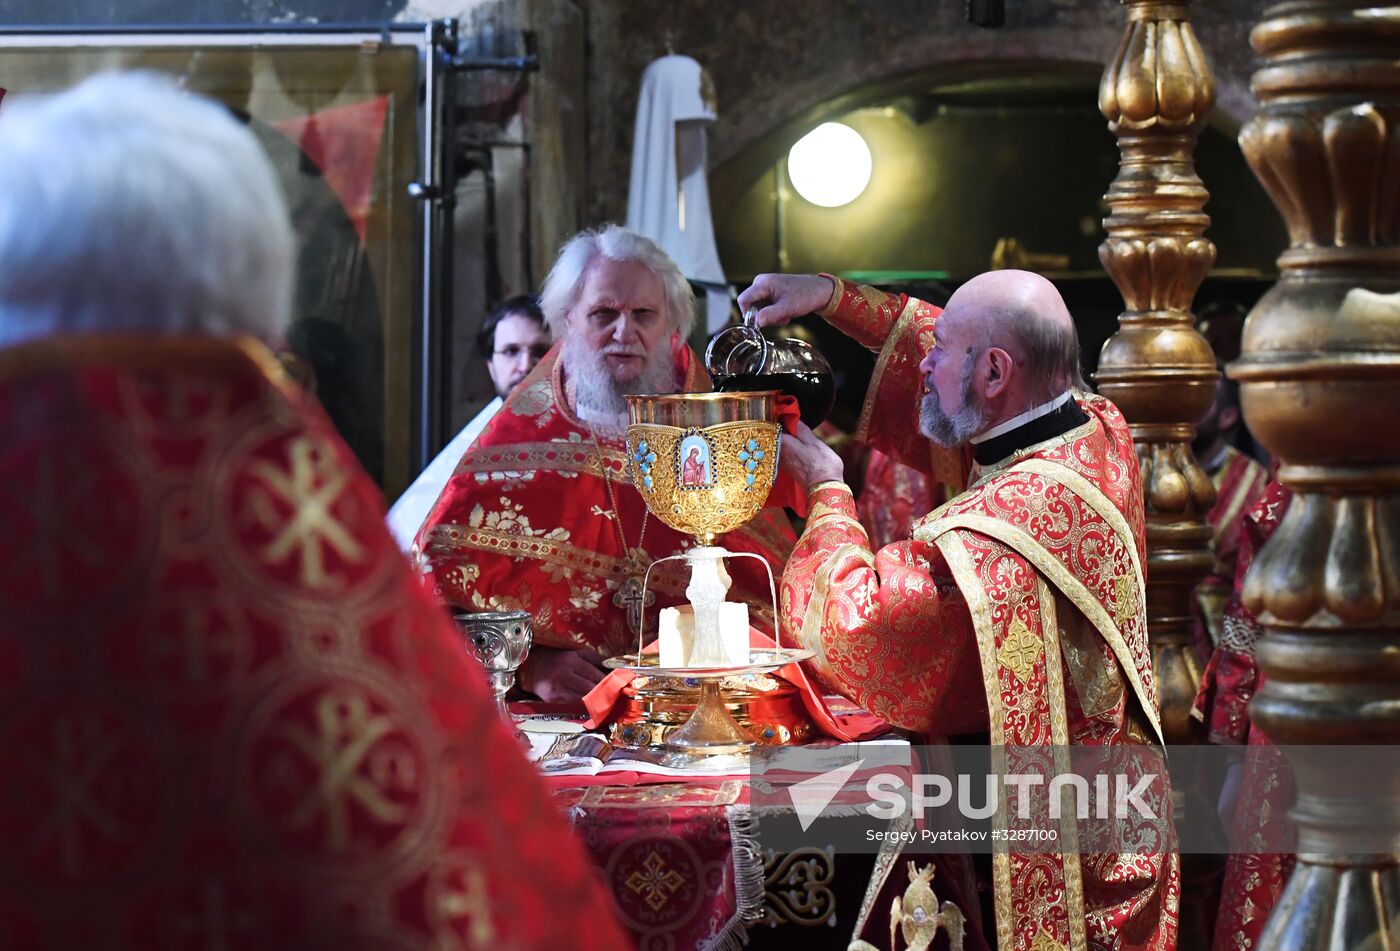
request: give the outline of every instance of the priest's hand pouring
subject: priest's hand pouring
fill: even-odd
[[[797,317],[820,311],[828,305],[836,288],[832,278],[821,275],[760,274],[756,277],[751,286],[738,296],[739,307],[746,314],[754,310],[757,327],[784,326]]]

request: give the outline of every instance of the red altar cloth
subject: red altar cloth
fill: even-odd
[[[592,776],[547,776],[595,862],[613,899],[616,915],[642,949],[738,950],[745,925],[763,917],[765,897],[764,860],[750,831],[751,808],[766,817],[773,808],[789,811],[780,794],[769,793],[752,804],[748,772],[738,776],[667,776],[642,774],[643,787],[629,785],[639,774],[607,772]],[[907,775],[913,765],[890,761],[855,772],[833,796],[826,809],[868,805],[867,781],[875,771]],[[769,765],[763,777],[783,784],[812,778],[810,773],[776,771]]]
[[[763,863],[750,834],[744,782],[737,779],[713,779],[678,784],[672,777],[666,784],[634,787],[607,785],[558,789],[558,800],[565,807],[612,896],[617,917],[631,933],[639,949],[738,949],[744,941],[745,923],[762,915],[764,888]]]

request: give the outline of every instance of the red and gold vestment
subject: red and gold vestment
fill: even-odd
[[[8,552],[0,563],[0,839],[0,943],[16,947],[359,949],[626,947],[582,850],[493,707],[483,673],[388,535],[380,497],[320,408],[290,388],[270,352],[253,341],[86,337],[0,349],[0,527]]]
[[[1201,628],[1196,635],[1196,647],[1203,661],[1208,659],[1213,648],[1220,643],[1224,613],[1235,581],[1240,547],[1241,520],[1262,494],[1268,481],[1268,474],[1264,467],[1248,455],[1226,445],[1222,461],[1210,473],[1216,492],[1215,502],[1205,518],[1212,532],[1211,545],[1215,566],[1197,587],[1196,596]]]
[[[1244,951],[1256,947],[1268,918],[1290,876],[1296,858],[1291,854],[1265,850],[1265,843],[1276,843],[1285,839],[1286,813],[1294,798],[1293,778],[1273,757],[1247,758],[1232,821],[1231,840],[1236,849],[1227,857],[1213,947],[1218,951]],[[1293,493],[1274,479],[1241,520],[1234,589],[1224,613],[1221,637],[1207,667],[1193,714],[1206,721],[1210,741],[1223,744],[1267,745],[1270,741],[1249,719],[1248,704],[1264,682],[1255,660],[1255,646],[1264,628],[1242,602],[1243,579],[1255,555],[1277,528],[1287,509]]]
[[[933,737],[989,729],[993,746],[1138,745],[1160,739],[1143,601],[1144,519],[1138,463],[1126,422],[1109,401],[1091,396],[1080,400],[1088,422],[985,469],[971,468],[969,489],[916,524],[912,538],[872,552],[846,486],[827,482],[812,490],[810,519],[783,576],[781,604],[786,628],[817,655],[812,664],[817,677],[892,723]],[[993,860],[997,944],[1003,951],[1066,948],[1171,949],[1177,932],[1178,859],[1166,842],[1152,854],[995,854]],[[919,363],[929,344],[938,310],[922,302],[840,282],[827,318],[853,338],[883,347],[856,437],[935,474],[946,484],[961,484],[960,456],[935,449],[911,426],[920,398]],[[867,905],[856,930],[868,947],[889,941],[881,919],[889,908]],[[877,875],[903,875],[893,853],[877,862]]]
[[[869,536],[872,549],[876,550],[888,544],[909,538],[916,521],[947,500],[947,491],[922,472],[906,465],[877,450],[871,450],[866,459],[861,487],[857,502],[858,515]]]
[[[606,655],[636,649],[642,575],[652,560],[680,552],[694,542],[652,517],[629,479],[623,441],[595,437],[568,405],[557,345],[513,393],[460,463],[421,529],[416,544],[441,598],[469,610],[529,610],[534,616],[535,643],[555,648],[590,647]],[[781,509],[767,508],[739,530],[717,538],[717,546],[763,555],[778,575],[790,551],[795,534]],[[728,599],[748,601],[752,623],[771,634],[773,621],[768,575],[751,559],[732,559],[727,566],[734,583]],[[684,562],[669,562],[652,571],[646,616],[653,631],[658,607],[684,602],[689,575]],[[685,392],[709,391],[709,380],[687,347],[676,352]]]

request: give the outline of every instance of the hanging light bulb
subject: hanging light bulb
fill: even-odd
[[[836,207],[850,203],[864,191],[870,180],[872,168],[871,152],[863,138],[852,128],[844,124],[829,122],[817,127],[792,146],[788,158],[788,174],[794,188],[802,198],[814,204],[825,207]]]

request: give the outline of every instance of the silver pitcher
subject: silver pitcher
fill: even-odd
[[[774,332],[777,339],[769,340],[757,325],[755,308],[745,314],[743,323],[723,328],[711,337],[705,353],[706,367],[717,391],[728,392],[779,390],[797,399],[803,422],[812,427],[819,425],[831,412],[836,398],[835,375],[829,363],[815,347],[798,334],[812,335],[796,325]]]
[[[491,687],[500,713],[507,723],[515,723],[508,710],[505,698],[514,683],[517,671],[527,657],[533,638],[530,612],[488,612],[472,613],[454,613],[454,618],[468,647],[488,671]]]

